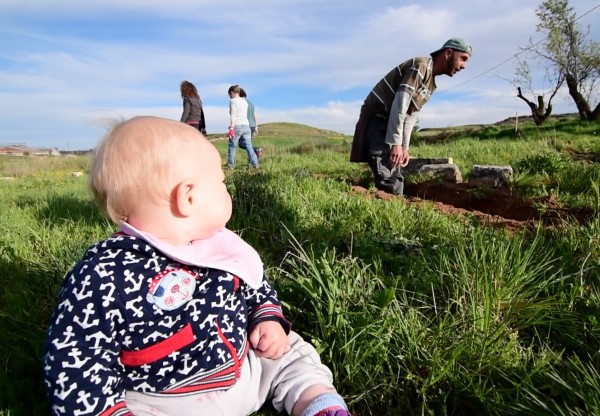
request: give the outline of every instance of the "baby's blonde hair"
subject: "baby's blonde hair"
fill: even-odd
[[[90,187],[100,210],[116,224],[126,221],[134,205],[151,199],[167,198],[178,173],[178,161],[184,158],[193,157],[194,150],[198,148],[198,141],[205,140],[197,130],[181,122],[155,117],[141,116],[125,121],[117,122],[102,139],[95,150],[89,177]],[[199,160],[202,155],[197,155]]]

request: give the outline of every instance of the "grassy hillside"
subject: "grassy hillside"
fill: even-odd
[[[333,138],[342,136],[342,134],[337,132],[317,128],[301,124],[282,122],[277,123],[269,123],[261,124],[259,129],[261,135],[276,137],[292,137],[302,139],[320,137],[326,137]]]
[[[584,123],[571,119],[556,121],[541,128],[523,123],[516,131],[513,126],[489,125],[450,136],[439,133],[435,140],[417,136],[410,153],[416,157],[453,157],[467,178],[469,167],[475,163],[508,164],[515,168],[515,178],[508,192],[548,196],[539,210],[554,210],[558,204],[584,207],[594,213],[584,224],[566,217],[551,223],[509,231],[482,223],[472,214],[450,215],[433,203],[402,197],[381,198],[372,187],[357,193],[355,182],[369,183],[370,173],[365,165],[348,162],[349,137],[300,125],[277,123],[264,125],[254,144],[266,148],[260,171],[245,168],[245,152],[239,151],[236,169],[226,171],[226,183],[234,202],[234,213],[228,225],[258,250],[295,330],[313,343],[334,374],[335,382],[356,415],[600,415],[600,303],[600,123]],[[110,234],[116,228],[98,213],[88,192],[86,177],[71,176],[72,171],[87,171],[90,157],[0,158],[0,179],[0,332],[4,336],[0,348],[0,416],[47,416],[49,412],[42,383],[41,348],[48,320],[64,275],[89,244]],[[491,190],[473,189],[470,200],[476,201]],[[227,140],[214,141],[223,156],[226,152]],[[266,408],[259,416],[274,415]]]

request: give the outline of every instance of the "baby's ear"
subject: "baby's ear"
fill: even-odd
[[[178,184],[173,191],[173,196],[172,205],[175,210],[177,215],[182,215],[180,216],[186,217],[190,216],[192,212],[192,207],[195,201],[194,198],[196,197],[194,191],[195,184],[191,181],[185,181]]]

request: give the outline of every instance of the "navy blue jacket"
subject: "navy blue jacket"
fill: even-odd
[[[257,291],[251,288],[235,275],[219,270],[187,266],[170,259],[142,239],[121,234],[117,234],[91,246],[82,259],[67,274],[59,295],[58,304],[50,322],[44,348],[43,367],[52,413],[57,415],[86,414],[120,415],[129,413],[124,402],[125,390],[132,390],[149,394],[172,396],[227,389],[234,385],[240,374],[240,369],[249,348],[248,334],[258,322],[269,320],[278,321],[288,333],[291,325],[284,317],[275,291],[265,278]]]

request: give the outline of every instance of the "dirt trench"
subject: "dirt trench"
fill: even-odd
[[[504,187],[483,187],[460,183],[423,182],[418,184],[406,184],[404,192],[404,197],[409,204],[432,204],[436,210],[444,214],[462,216],[466,218],[476,217],[480,224],[509,229],[514,231],[526,228],[533,229],[541,223],[547,227],[557,227],[571,221],[576,221],[582,224],[588,223],[594,215],[593,210],[586,208],[564,208],[552,196],[546,197],[529,197],[521,196]],[[351,191],[370,197],[386,200],[400,197],[381,191],[371,191],[367,188],[368,184],[362,184],[354,182]]]

